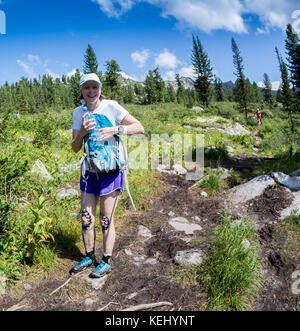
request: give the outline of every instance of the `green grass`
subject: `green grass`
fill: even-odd
[[[213,238],[211,243],[214,248],[214,252],[205,262],[201,269],[202,274],[201,279],[209,298],[208,307],[209,310],[241,311],[250,309],[258,293],[260,286],[261,272],[262,268],[259,256],[257,233],[254,226],[250,221],[242,220],[240,224],[236,224],[226,215],[222,217],[222,223],[213,230]],[[243,242],[244,238],[250,242],[249,248]]]
[[[208,169],[207,173],[199,184],[199,188],[200,187],[206,191],[209,195],[210,196],[212,196],[220,192],[224,189],[224,182],[221,177],[223,172],[222,170],[218,169],[216,170],[212,169]]]

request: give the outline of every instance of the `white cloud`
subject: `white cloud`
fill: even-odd
[[[136,51],[131,54],[131,58],[134,63],[137,63],[137,66],[140,68],[142,68],[146,63],[150,55],[149,50],[145,49],[140,52]]]
[[[130,10],[134,4],[135,4],[136,0],[91,0],[94,2],[98,3],[102,11],[109,17],[119,18],[122,15],[126,12]]]
[[[175,80],[176,74],[174,71],[169,71],[165,73],[162,78],[163,78],[164,81],[170,80],[171,81]]]
[[[44,61],[37,55],[27,54],[26,59],[24,60],[18,59],[17,62],[20,67],[22,67],[25,72],[25,73],[29,78],[33,78],[38,76],[37,72],[41,74],[45,73],[54,78],[54,79],[59,78],[58,74],[52,72],[48,67],[48,59],[44,60]]]
[[[271,82],[272,88],[272,90],[277,91],[279,89],[280,85],[280,81],[273,81],[275,82]],[[263,82],[261,81],[257,83],[258,87],[263,88],[265,88],[265,86]]]
[[[67,78],[70,78],[75,75],[76,71],[76,68],[75,68],[70,72],[69,72],[66,74]]]
[[[180,65],[181,63],[172,52],[171,54],[167,49],[163,49],[165,50],[157,56],[155,60],[155,65],[156,65],[162,68],[173,69],[174,69]]]
[[[182,77],[188,77],[194,79],[195,79],[195,77],[193,67],[191,64],[190,66],[181,68],[179,71],[179,75]]]
[[[38,76],[35,74],[33,66],[19,59],[18,58],[17,62],[19,65],[20,66],[24,69],[25,73],[30,77],[28,78],[31,78]]]
[[[263,25],[263,27],[257,29],[257,33],[268,33],[271,28],[280,28],[285,30],[288,23],[293,23],[294,19],[291,17],[294,11],[300,8],[299,0],[245,0],[245,7],[249,13],[253,13],[259,16],[259,18]]]
[[[186,1],[178,0],[147,0],[163,9],[162,16],[166,17],[170,16],[175,17],[178,21],[180,27],[190,27],[204,31],[208,33],[212,31],[212,30],[223,29],[234,32],[241,33],[247,32],[247,28],[244,23],[241,15],[243,14],[244,10],[243,6],[239,0],[184,0]]]
[[[46,70],[46,71],[49,76],[51,76],[55,81],[56,78],[60,78],[60,76],[58,74],[54,73],[49,69]]]
[[[198,29],[208,33],[214,30],[225,30],[237,33],[247,33],[248,29],[244,19],[244,15],[249,14],[256,14],[263,25],[257,29],[257,33],[268,33],[270,29],[277,28],[285,29],[287,23],[294,23],[298,21],[296,17],[292,17],[292,14],[300,10],[299,0],[183,0],[91,0],[98,3],[101,9],[107,16],[118,18],[131,9],[135,5],[142,2],[146,2],[161,8],[161,17],[173,17],[178,21],[178,27]]]

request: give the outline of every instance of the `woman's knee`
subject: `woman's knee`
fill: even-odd
[[[81,216],[82,226],[83,230],[88,230],[92,228],[94,224],[94,217],[91,212],[86,209],[84,209]]]

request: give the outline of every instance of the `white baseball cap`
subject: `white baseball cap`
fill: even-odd
[[[102,86],[102,85],[99,79],[98,75],[97,75],[94,73],[90,73],[86,74],[82,74],[80,78],[80,83],[79,85],[80,91],[83,85],[84,84],[89,81],[93,81],[98,83],[100,87],[101,90]]]

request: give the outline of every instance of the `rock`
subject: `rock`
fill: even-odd
[[[244,203],[262,194],[266,188],[272,186],[276,184],[274,180],[274,179],[267,175],[262,175],[260,176],[255,178],[246,183],[236,186],[228,191],[227,203],[231,203],[231,202],[235,205],[239,203]]]
[[[184,231],[186,235],[187,234],[192,234],[195,232],[193,231],[202,230],[202,227],[199,225],[194,223],[190,223],[186,218],[180,217],[175,217],[177,218],[172,218],[172,219],[168,221],[168,224],[172,226],[175,230],[180,231]]]
[[[168,214],[168,216],[172,217],[176,214],[172,211],[170,211]]]
[[[193,249],[185,250],[177,252],[174,258],[174,262],[177,264],[184,265],[184,266],[201,265],[206,257],[207,257],[207,252],[206,252],[199,248],[195,248]]]
[[[53,180],[53,178],[46,168],[44,164],[38,159],[37,159],[34,164],[31,170],[31,172],[37,174],[41,177],[46,181],[47,181]]]
[[[78,191],[72,188],[64,188],[60,190],[59,190],[57,194],[56,193],[56,198],[57,200],[61,200],[67,198],[74,197],[72,196],[77,196],[79,195]]]
[[[300,169],[297,170],[289,174],[289,176],[294,177],[295,176],[297,176],[295,177],[300,176]]]
[[[162,173],[167,173],[173,175],[185,175],[187,172],[187,170],[179,164],[175,164],[173,165],[173,169],[170,169],[170,166],[161,164],[155,169],[158,171]]]
[[[30,144],[34,144],[34,140],[24,137],[21,136],[20,139],[21,142],[29,143]]]
[[[204,190],[203,193],[202,191],[200,195],[205,198],[209,196],[208,195]]]
[[[196,170],[187,172],[185,176],[185,180],[191,180],[195,181],[199,180],[203,177],[204,173],[204,168],[203,164],[200,164],[196,163],[195,165],[195,169]]]
[[[187,172],[188,171],[179,164],[174,164],[173,167],[174,171],[175,169],[176,174],[181,175],[185,175]]]
[[[194,110],[199,111],[203,111],[203,108],[202,108],[198,106],[195,106],[191,109]]]
[[[290,176],[285,174],[281,172],[273,172],[271,175],[271,177],[275,179],[275,181],[279,183],[279,184],[288,188],[294,191],[299,191],[300,189],[300,176]]]
[[[108,277],[108,275],[104,275],[103,277],[99,278],[89,278],[90,270],[86,273],[84,273],[78,276],[80,278],[84,280],[88,283],[93,287],[93,289],[97,290],[101,289],[104,285]]]
[[[156,169],[158,171],[161,173],[165,173],[169,174],[174,175],[176,174],[175,170],[170,170],[170,167],[166,165],[160,164],[159,164]]]
[[[234,136],[239,135],[249,135],[251,134],[250,131],[246,130],[241,124],[237,123],[235,123],[234,127],[228,127],[224,129],[220,128],[218,128],[216,129],[226,134]]]
[[[153,237],[153,235],[152,235],[150,230],[144,226],[142,225],[141,224],[138,228],[138,236],[144,238],[146,240],[147,240]]]
[[[242,242],[242,244],[245,248],[249,248],[251,244],[250,243],[248,239],[244,238]]]
[[[228,153],[233,153],[234,152],[234,148],[230,146],[226,146],[226,149]]]
[[[92,306],[96,301],[90,298],[88,298],[84,301],[84,305],[87,306]]]
[[[158,261],[154,258],[148,258],[142,263],[145,264],[154,265],[158,263]]]
[[[66,174],[71,173],[79,169],[80,169],[80,162],[76,162],[76,163],[71,164],[65,167],[63,167],[59,168],[59,173],[62,174]]]
[[[292,192],[293,196],[294,194],[294,199],[289,207],[285,208],[286,209],[281,210],[280,215],[280,219],[283,219],[290,216],[293,211],[294,211],[296,215],[300,215],[300,191],[298,192]]]

